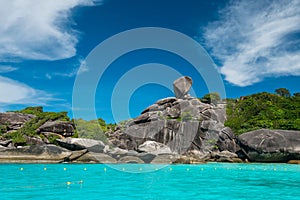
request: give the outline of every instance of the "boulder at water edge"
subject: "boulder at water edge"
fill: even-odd
[[[262,130],[257,130],[249,132],[243,134],[238,137],[238,142],[243,152],[250,161],[255,162],[286,162],[290,160],[300,160],[300,131],[275,130],[261,129]]]

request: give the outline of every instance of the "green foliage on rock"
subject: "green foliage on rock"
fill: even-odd
[[[35,131],[43,124],[48,121],[57,121],[55,120],[64,121],[70,121],[69,117],[67,116],[67,112],[45,112],[43,111],[43,107],[28,107],[24,109],[17,111],[13,111],[13,112],[25,114],[30,114],[35,115],[35,117],[26,122],[22,127],[14,132],[12,132],[6,133],[7,129],[5,125],[0,127],[0,132],[3,133],[3,138],[6,139],[12,139],[13,144],[22,145],[26,145],[26,140],[25,136],[36,136],[39,134]],[[51,142],[49,143],[54,143],[55,139],[57,139],[57,137],[53,136],[53,138],[49,138],[47,139]]]
[[[93,120],[87,121],[82,119],[73,120],[75,121],[75,123],[77,132],[79,137],[84,138],[94,139],[104,141],[102,142],[107,143],[107,138],[105,134],[105,132],[109,130],[109,129],[104,120],[103,119]]]
[[[28,107],[22,110],[17,111],[13,111],[13,112],[25,114],[30,114],[37,115],[41,113],[43,113],[43,107],[39,106],[35,106],[37,107]]]
[[[242,98],[237,101],[231,100],[227,100],[227,120],[225,125],[230,127],[238,135],[248,131],[264,128],[273,129],[296,130],[300,130],[300,97],[296,96],[291,97],[287,95],[280,95],[263,92],[261,93],[255,94],[248,96]]]
[[[54,134],[49,134],[51,135],[47,136],[47,138],[49,142],[49,143],[54,144],[58,145],[56,144],[58,144],[56,140],[61,138],[59,136]]]
[[[182,112],[180,117],[178,117],[182,120],[180,121],[188,121],[192,120],[193,117],[191,112],[187,111],[186,112]]]
[[[20,134],[20,133],[16,131],[17,132],[10,132],[6,134],[5,133],[5,138],[7,139],[11,139],[12,141],[15,145],[25,145],[26,143],[26,139],[23,134]]]
[[[0,125],[0,134],[2,134],[6,132],[7,130],[7,126],[5,125]]]
[[[14,111],[17,112],[25,114],[32,114],[36,116],[27,122],[26,122],[24,126],[17,131],[18,132],[25,135],[32,136],[36,135],[36,130],[47,121],[57,121],[55,120],[64,121],[70,121],[69,117],[67,116],[67,112],[43,112],[43,108],[41,107],[29,107],[19,111]]]
[[[200,100],[205,103],[209,103],[210,105],[210,103],[217,104],[221,99],[220,94],[217,92],[214,92],[207,94],[203,96]]]

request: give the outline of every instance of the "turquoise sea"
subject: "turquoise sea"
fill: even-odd
[[[276,164],[238,164],[211,163],[199,165],[146,165],[132,164],[116,165],[94,164],[0,164],[0,196],[1,200],[8,199],[28,199],[32,200],[39,199],[86,199],[118,199],[122,200],[133,199],[145,199],[149,200],[154,199],[202,199],[223,200],[228,199],[232,200],[239,199],[299,200],[300,198],[300,165]]]

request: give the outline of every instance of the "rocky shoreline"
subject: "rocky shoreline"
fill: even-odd
[[[182,77],[173,82],[175,96],[159,100],[147,108],[137,117],[117,126],[112,130],[106,131],[107,142],[91,139],[74,137],[76,132],[76,126],[71,121],[47,120],[34,131],[38,136],[24,135],[26,145],[16,144],[11,140],[0,140],[0,163],[61,163],[65,162],[72,163],[140,163],[163,164],[181,163],[186,164],[196,164],[210,162],[232,162],[236,163],[253,162],[274,162],[300,164],[300,131],[272,130],[264,129],[248,132],[236,137],[230,128],[223,125],[226,120],[226,112],[224,106],[204,103],[198,99],[191,97],[188,93],[192,84],[192,79],[188,77]],[[11,112],[0,113],[0,125],[5,126],[4,134],[9,134],[19,130],[32,119],[36,119],[36,115]]]

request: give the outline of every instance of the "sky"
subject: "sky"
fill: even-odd
[[[235,98],[259,92],[273,92],[278,88],[288,88],[291,93],[300,92],[300,0],[242,0],[238,1],[216,0],[72,0],[53,0],[49,1],[31,0],[0,0],[0,112],[25,108],[29,106],[43,106],[45,111],[68,111],[70,117],[89,119],[100,117],[111,123],[138,116],[143,109],[162,98],[173,96],[172,84],[175,79],[185,75],[193,78],[192,96],[201,97],[210,92],[220,92],[223,98]]]

